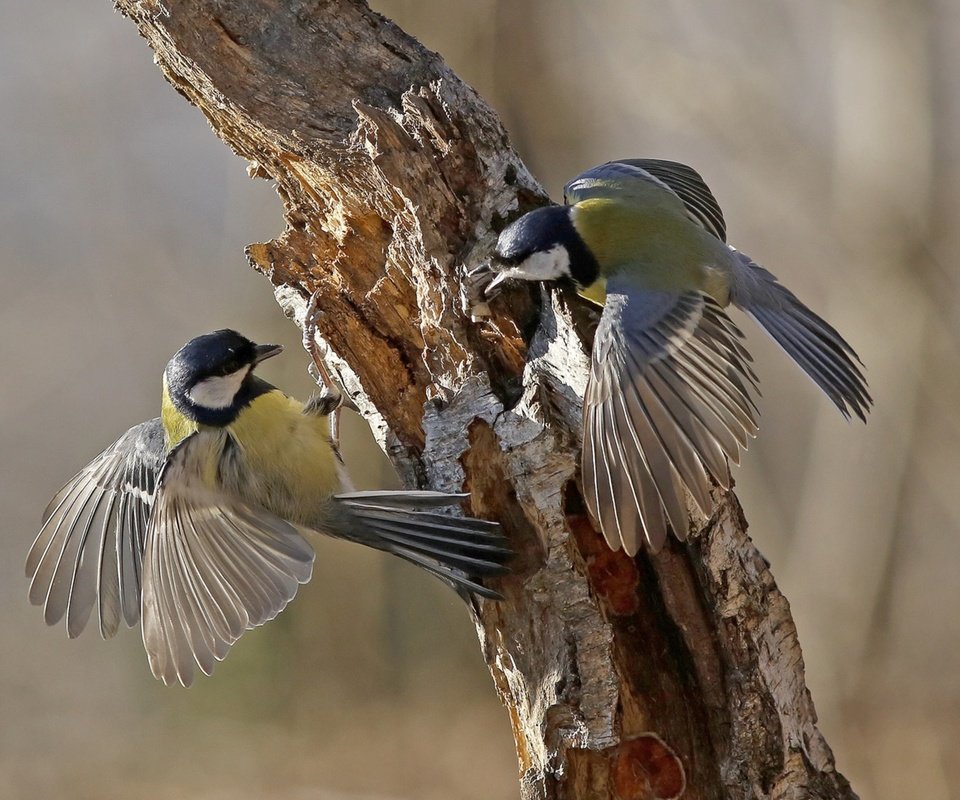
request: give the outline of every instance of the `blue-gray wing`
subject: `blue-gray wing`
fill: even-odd
[[[190,435],[172,451],[159,478],[155,502],[147,531],[143,565],[142,636],[152,673],[165,683],[192,684],[196,666],[208,675],[243,632],[275,617],[295,595],[299,585],[311,577],[314,552],[297,527],[267,511],[208,484],[211,463],[218,464],[226,439],[223,431],[204,431]]]
[[[29,593],[31,603],[43,606],[46,623],[55,624],[66,615],[68,635],[73,638],[83,631],[96,604],[100,634],[106,639],[117,632],[121,618],[131,627],[140,616],[141,567],[145,536],[159,474],[166,457],[165,437],[160,419],[153,419],[132,428],[78,473],[56,495],[44,511],[42,527],[31,548],[26,561],[26,573],[31,582]]]
[[[694,169],[678,162],[655,159],[624,159],[608,162],[586,171],[569,182],[564,189],[564,199],[567,204],[574,204],[593,197],[610,197],[627,198],[638,195],[645,196],[653,186],[665,190],[676,197],[682,204],[687,214],[692,220],[722,241],[727,241],[724,217],[717,201],[703,179]]]
[[[678,293],[643,291],[616,275],[608,281],[606,305],[595,338],[590,378],[585,395],[582,476],[586,503],[611,546],[635,554],[644,540],[655,552],[663,546],[669,526],[681,540],[687,537],[689,521],[683,488],[687,488],[702,511],[708,515],[712,508],[710,477],[726,489],[730,482],[727,458],[738,464],[740,452],[757,429],[756,408],[750,393],[756,390],[756,379],[749,365],[750,357],[741,343],[742,334],[719,306],[700,292]]]

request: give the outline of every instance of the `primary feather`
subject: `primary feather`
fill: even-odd
[[[620,275],[608,280],[606,307],[596,334],[591,372],[584,400],[583,484],[587,505],[614,549],[622,545],[630,552],[636,552],[643,540],[656,551],[666,540],[668,523],[678,538],[686,539],[688,523],[684,486],[706,514],[712,505],[708,475],[725,488],[730,485],[726,457],[738,464],[740,452],[757,429],[750,391],[755,388],[749,358],[737,340],[742,335],[716,304],[701,293],[638,292]]]
[[[54,624],[66,615],[68,632],[72,639],[83,631],[95,606],[101,634],[105,639],[115,635],[121,619],[130,627],[140,618],[141,562],[148,519],[153,502],[157,478],[166,457],[163,427],[157,418],[134,427],[74,476],[54,497],[43,514],[43,524],[26,560],[26,574],[31,580],[29,596],[32,603],[43,606],[46,623]]]
[[[153,674],[168,684],[177,681],[186,686],[194,680],[194,663],[207,675],[244,631],[274,618],[293,598],[299,585],[309,580],[315,553],[294,525],[208,481],[209,464],[217,464],[229,434],[221,429],[205,429],[194,433],[172,451],[160,477],[160,491],[149,523],[144,564],[142,637]]]

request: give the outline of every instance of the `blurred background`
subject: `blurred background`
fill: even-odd
[[[752,532],[792,604],[823,729],[843,771],[864,798],[960,798],[960,510],[960,270],[960,8],[954,0],[806,0],[536,2],[380,0],[373,5],[438,52],[500,112],[526,162],[556,198],[566,178],[613,157],[650,156],[683,160],[701,171],[725,209],[731,241],[764,264],[841,330],[862,356],[877,405],[868,425],[850,424],[749,324],[745,324],[763,387],[761,435],[735,476]],[[247,179],[243,163],[216,139],[201,116],[165,83],[133,26],[101,3],[0,1],[0,103],[4,109],[0,147],[0,502],[6,527],[0,542],[0,796],[7,798],[419,798],[516,798],[516,764],[508,720],[496,699],[465,610],[451,593],[411,567],[334,542],[320,552],[313,580],[278,620],[245,636],[215,675],[186,692],[152,680],[136,630],[104,643],[91,630],[74,642],[27,603],[22,562],[48,498],[71,474],[129,426],[156,414],[161,370],[169,356],[192,335],[225,326],[288,345],[286,357],[266,364],[265,377],[299,395],[311,392],[297,330],[275,307],[267,281],[246,268],[242,248],[282,231],[281,206],[268,183]],[[348,461],[370,487],[393,479],[361,421],[352,419],[346,432]]]

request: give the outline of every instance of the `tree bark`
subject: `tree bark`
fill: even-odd
[[[854,798],[818,728],[789,605],[746,533],[746,522],[734,494],[716,490],[717,509],[687,544],[672,542],[657,556],[611,553],[584,513],[578,486],[580,403],[587,373],[592,312],[562,293],[524,285],[504,293],[486,319],[470,319],[475,297],[464,273],[485,258],[506,221],[548,200],[513,150],[497,116],[440,58],[357,0],[117,0],[117,7],[136,23],[170,83],[205,114],[218,136],[250,163],[249,174],[275,180],[288,227],[275,240],[247,247],[250,264],[269,277],[284,311],[301,324],[307,297],[317,289],[324,316],[318,325],[333,367],[409,486],[471,491],[468,512],[500,521],[517,551],[512,573],[497,584],[507,600],[476,605],[482,649],[514,727],[523,798]]]

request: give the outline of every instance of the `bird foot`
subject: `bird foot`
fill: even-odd
[[[331,438],[335,446],[339,446],[339,420],[341,409],[346,408],[357,411],[356,405],[346,397],[338,384],[333,380],[317,341],[317,325],[324,312],[319,309],[320,292],[313,292],[306,308],[303,326],[303,346],[311,358],[312,363],[308,365],[308,372],[313,380],[321,387],[322,391],[309,400],[304,409],[305,413],[311,413],[330,417]]]
[[[343,404],[343,395],[338,393],[332,393],[325,388],[321,392],[314,394],[305,404],[303,413],[313,415],[324,416],[328,416],[340,409]]]

